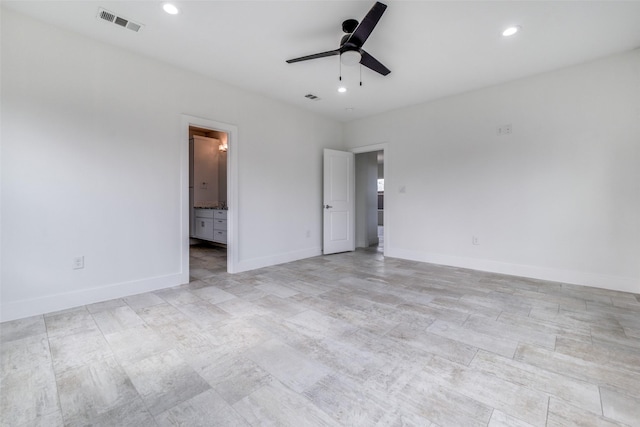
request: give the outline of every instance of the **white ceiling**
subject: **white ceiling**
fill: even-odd
[[[210,76],[215,79],[343,121],[348,121],[382,112],[508,81],[640,47],[640,1],[562,1],[383,1],[389,7],[363,48],[393,71],[385,78],[363,67],[362,72],[363,87],[358,86],[360,67],[342,67],[343,82],[350,89],[344,94],[338,94],[339,60],[337,56],[288,65],[286,59],[338,48],[342,21],[349,18],[362,19],[375,1],[314,1],[300,0],[278,1],[174,1],[182,12],[175,16],[165,14],[159,1],[2,1],[3,6],[98,40]],[[99,6],[146,26],[139,34],[96,18]],[[501,37],[501,31],[509,25],[520,25],[523,31],[511,38]],[[319,96],[321,100],[311,101],[304,97],[308,92]]]

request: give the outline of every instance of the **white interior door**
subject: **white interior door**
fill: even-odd
[[[326,149],[324,153],[323,228],[323,254],[329,254],[355,250],[355,163],[353,153]]]

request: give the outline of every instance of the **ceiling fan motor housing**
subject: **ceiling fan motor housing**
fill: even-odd
[[[348,19],[342,22],[342,29],[344,33],[350,34],[354,32],[358,25],[358,21],[354,19]]]

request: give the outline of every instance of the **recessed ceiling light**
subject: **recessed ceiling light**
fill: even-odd
[[[507,37],[515,35],[515,34],[521,30],[521,27],[519,26],[513,26],[506,28],[502,33],[503,36]]]
[[[173,15],[175,15],[179,13],[179,9],[174,5],[169,3],[167,3],[163,5],[163,10],[167,13]]]
[[[338,88],[338,92],[343,93],[345,93],[347,90],[347,88],[343,86],[341,86]]]
[[[349,113],[354,111],[354,108],[352,107],[349,107],[345,108],[346,112],[350,112]]]

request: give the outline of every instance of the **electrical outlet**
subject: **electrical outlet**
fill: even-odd
[[[479,245],[479,240],[477,236],[472,236],[472,244],[475,245]]]
[[[498,127],[497,131],[497,135],[499,136],[508,135],[512,133],[512,128],[511,124],[506,124],[508,125],[505,125]]]
[[[73,269],[83,269],[84,267],[84,256],[78,256],[80,257],[75,257],[73,260]]]

